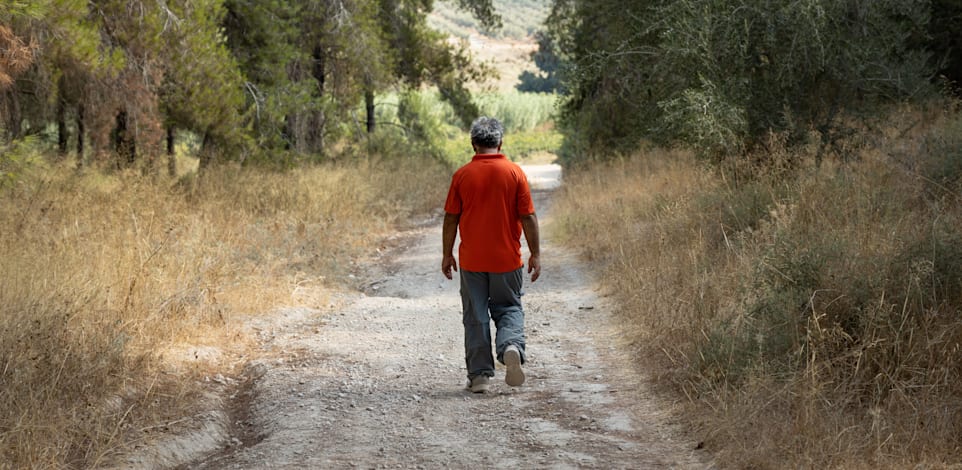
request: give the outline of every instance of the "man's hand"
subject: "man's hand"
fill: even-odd
[[[453,279],[452,270],[456,272],[458,269],[456,260],[454,256],[444,256],[442,262],[441,270],[445,277],[450,280]]]
[[[448,280],[452,279],[452,270],[457,272],[457,263],[453,254],[453,250],[457,234],[460,215],[456,214],[446,213],[444,219],[442,233],[442,250],[443,256],[441,270]]]
[[[528,273],[531,274],[531,282],[535,282],[540,276],[541,267],[540,262],[540,255],[533,255],[529,257],[528,268]]]
[[[531,254],[528,264],[528,273],[531,274],[531,282],[535,282],[539,278],[541,269],[540,258],[540,253],[539,226],[536,214],[532,214],[521,216],[522,229]]]

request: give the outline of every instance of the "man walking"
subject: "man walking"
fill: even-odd
[[[460,289],[462,300],[466,363],[470,390],[478,394],[487,391],[495,369],[491,346],[490,320],[494,320],[496,328],[495,351],[498,360],[506,366],[505,382],[511,386],[521,386],[525,380],[522,366],[525,362],[524,315],[521,303],[523,267],[520,238],[523,230],[530,252],[528,268],[533,283],[540,276],[539,227],[527,179],[521,168],[500,153],[504,131],[502,124],[494,118],[480,117],[471,125],[470,135],[475,154],[472,160],[454,173],[446,201],[443,228],[443,257],[441,270],[448,279],[452,279],[452,271],[458,271],[458,264],[453,254],[456,235],[460,231]]]

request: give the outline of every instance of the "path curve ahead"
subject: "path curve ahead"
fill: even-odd
[[[244,401],[250,406],[236,414],[230,448],[187,466],[209,469],[333,468],[709,468],[708,459],[670,423],[670,418],[610,343],[613,326],[609,308],[576,256],[547,236],[542,242],[543,274],[536,284],[526,283],[525,306],[528,341],[527,383],[515,389],[503,384],[503,369],[499,369],[490,394],[473,394],[466,391],[458,281],[446,281],[440,273],[441,231],[437,219],[425,226],[397,236],[397,248],[372,261],[361,276],[366,293],[348,294],[333,300],[326,309],[291,308],[252,327],[258,329],[263,356],[247,369],[255,378]],[[556,165],[527,167],[535,192],[536,207],[543,223],[550,219],[550,190],[558,186],[561,171]]]

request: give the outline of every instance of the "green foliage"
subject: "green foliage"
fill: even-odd
[[[534,33],[538,44],[538,50],[532,53],[531,57],[539,70],[538,74],[528,71],[524,71],[519,78],[520,82],[517,86],[518,91],[529,92],[564,93],[565,89],[560,79],[561,61],[556,52],[556,46],[551,36],[542,31]]]
[[[957,94],[962,88],[962,3],[957,0],[931,0],[932,12],[927,37],[914,38],[916,42],[923,43],[932,54],[932,62],[935,66],[938,74],[948,80],[952,85]]]
[[[24,18],[22,17],[37,19],[42,18],[47,12],[50,6],[50,0],[44,2],[24,0],[12,0],[0,4],[0,18],[8,21],[13,18]]]
[[[712,155],[734,155],[743,151],[750,135],[748,111],[727,99],[724,92],[713,82],[703,79],[699,87],[686,89],[678,96],[659,103],[664,115],[663,130],[674,138]]]
[[[769,216],[770,209],[777,201],[776,196],[771,190],[771,181],[763,180],[753,181],[715,193],[703,195],[695,199],[695,210],[706,217],[704,228],[706,234],[710,234],[712,242],[718,246],[732,242],[729,238],[741,233],[757,229]]]
[[[802,165],[790,171],[764,164],[753,168],[753,178],[733,184],[726,165],[706,165],[681,152],[644,151],[629,158],[587,162],[568,171],[555,210],[563,235],[592,262],[618,304],[622,332],[650,368],[677,388],[679,399],[695,405],[689,412],[694,423],[721,435],[705,445],[719,450],[720,466],[850,468],[870,459],[875,466],[913,467],[918,462],[941,462],[955,459],[962,434],[955,408],[962,394],[962,235],[962,194],[951,176],[956,170],[943,171],[946,153],[957,153],[958,119],[950,116],[948,124],[936,121],[932,129],[915,133],[902,132],[901,125],[885,129],[887,137],[874,148],[860,150],[856,161],[814,163],[810,153],[783,156]],[[890,150],[911,149],[906,161],[893,162]],[[769,153],[776,156],[797,151],[769,143]]]
[[[392,146],[397,146],[400,140],[416,147],[417,151],[434,155],[446,161],[457,164],[465,162],[471,155],[471,147],[467,135],[461,127],[462,120],[447,101],[436,90],[385,95],[376,101],[377,133],[369,139],[380,149],[393,138]],[[520,159],[540,152],[555,153],[561,144],[561,134],[549,126],[553,116],[554,95],[510,92],[506,93],[482,93],[474,96],[483,115],[493,116],[504,121],[506,132],[503,151],[513,158]]]
[[[325,141],[339,136],[342,124],[348,117],[345,112],[362,96],[364,88],[382,86],[388,82],[390,62],[386,55],[387,46],[377,21],[378,9],[374,2],[329,2],[325,1],[295,2],[287,0],[260,1],[232,0],[227,2],[226,29],[227,47],[236,58],[246,80],[241,89],[246,96],[253,137],[261,149],[285,148],[303,155],[322,155],[326,150]]]
[[[946,127],[935,129],[926,138],[926,146],[931,154],[931,158],[923,162],[921,170],[923,176],[936,185],[929,190],[937,197],[943,197],[948,193],[957,197],[962,193],[962,119],[956,117]]]
[[[87,2],[82,0],[47,0],[49,1],[17,2],[0,8],[0,25],[8,25],[19,36],[29,44],[27,49],[34,57],[21,80],[11,83],[10,94],[0,97],[0,115],[9,134],[14,139],[21,138],[31,130],[42,129],[49,123],[58,105],[65,102],[76,103],[85,90],[95,88],[95,82],[106,75],[121,70],[125,62],[124,53],[117,49],[107,50],[102,47],[101,26],[99,19],[91,17]],[[0,77],[0,87],[5,88],[4,78],[9,71],[8,56],[0,61]],[[23,55],[14,44],[10,44],[12,56]]]
[[[962,307],[962,240],[958,232],[959,215],[955,205],[943,206],[918,203],[921,192],[912,186],[928,187],[935,181],[928,178],[913,181],[891,168],[866,168],[863,173],[841,172],[820,177],[805,175],[751,183],[748,187],[763,188],[777,197],[745,197],[759,189],[734,192],[718,191],[702,194],[701,199],[718,201],[701,207],[730,207],[728,211],[698,209],[707,225],[725,225],[731,249],[745,257],[737,314],[715,323],[715,333],[699,346],[697,367],[708,377],[722,377],[727,385],[736,385],[753,370],[787,377],[811,366],[812,357],[824,358],[841,376],[855,375],[872,389],[888,390],[907,379],[899,364],[860,364],[837,358],[859,358],[852,351],[876,348],[881,344],[902,344],[906,351],[890,351],[883,354],[908,355],[915,342],[901,334],[914,330],[925,335],[939,334],[925,325],[955,318]],[[942,160],[941,150],[935,148],[919,156],[923,162]],[[892,321],[896,331],[887,331]]]
[[[506,132],[510,133],[524,131],[529,131],[552,120],[554,116],[555,106],[557,99],[556,95],[547,93],[529,93],[514,91],[499,93],[482,93],[477,95],[476,99],[481,115],[493,116],[501,120],[505,127]]]
[[[561,146],[563,137],[555,128],[546,129],[540,128],[509,133],[505,138],[502,151],[511,158],[515,160],[524,159],[540,154],[555,154]]]
[[[442,124],[438,114],[434,111],[429,99],[425,99],[422,94],[411,92],[401,95],[397,112],[400,125],[406,132],[408,137],[432,150],[435,145],[441,140]]]
[[[629,148],[642,140],[690,145],[704,155],[723,157],[756,147],[770,132],[789,132],[791,142],[803,142],[815,130],[827,146],[847,119],[878,110],[879,105],[905,99],[918,99],[930,93],[928,55],[913,39],[924,35],[929,23],[929,3],[925,0],[901,0],[836,2],[819,0],[758,2],[742,0],[681,0],[627,4],[605,0],[557,0],[547,26],[566,66],[565,82],[571,91],[563,109],[563,122],[576,150],[585,153]]]
[[[0,28],[0,41],[17,49],[0,62],[9,75],[0,70],[0,87],[15,85],[11,93],[0,95],[0,116],[9,135],[15,138],[55,126],[60,152],[66,156],[68,141],[75,141],[81,164],[89,157],[102,161],[114,153],[125,157],[113,159],[123,166],[143,161],[146,168],[153,167],[168,129],[201,135],[201,168],[220,158],[254,162],[272,158],[317,161],[335,147],[328,142],[363,138],[353,130],[355,105],[366,97],[392,89],[416,89],[426,83],[437,87],[465,126],[479,114],[467,84],[483,77],[487,69],[475,65],[463,46],[449,44],[443,35],[427,27],[426,18],[434,3],[426,0],[333,1],[327,0],[169,0],[164,2],[105,0],[39,0],[30,2],[4,2],[0,7],[0,23],[12,28]],[[496,27],[499,19],[490,1],[457,3],[489,27]],[[23,73],[29,74],[22,80],[13,80]]]
[[[164,104],[170,125],[196,131],[218,140],[221,145],[236,151],[243,151],[247,144],[242,111],[245,104],[243,80],[238,65],[227,49],[220,25],[226,11],[219,0],[193,1],[182,5],[170,5],[170,14],[180,19],[171,26],[168,42],[171,55],[168,61],[169,69],[162,92]]]
[[[8,142],[0,142],[0,189],[6,188],[17,182],[29,168],[36,164],[39,160],[37,156],[36,145],[36,139],[29,137],[21,140]]]
[[[958,229],[959,219],[952,215],[935,220],[929,225],[924,227],[918,237],[910,241],[890,262],[887,270],[888,290],[897,295],[896,299],[904,299],[905,308],[910,308],[913,314],[919,315],[930,312],[948,313],[962,309],[962,236]]]
[[[459,119],[462,128],[468,129],[469,125],[481,114],[471,94],[465,84],[470,81],[477,81],[484,73],[484,68],[475,68],[470,66],[470,59],[464,48],[454,50],[449,46],[445,46],[440,50],[449,52],[435,56],[441,59],[440,63],[435,63],[432,69],[433,80],[442,99],[449,103]]]
[[[497,13],[494,5],[491,0],[457,0],[458,5],[463,9],[470,11],[480,24],[482,29],[489,31],[499,29],[502,25],[502,17]]]

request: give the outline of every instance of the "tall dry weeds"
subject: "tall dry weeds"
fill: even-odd
[[[949,119],[910,134],[891,132],[894,137],[862,152],[858,162],[809,168],[810,156],[775,147],[776,156],[795,162],[794,166],[757,168],[753,177],[733,181],[724,170],[704,168],[684,155],[654,151],[626,160],[596,165],[567,176],[559,207],[561,233],[601,267],[604,284],[618,298],[625,329],[649,369],[689,401],[689,422],[724,466],[755,468],[902,468],[919,465],[939,467],[962,464],[962,197],[961,121]],[[910,165],[890,154],[892,149],[909,149]]]
[[[245,315],[264,313],[290,301],[295,288],[344,284],[355,260],[411,214],[424,212],[443,198],[448,170],[426,160],[370,160],[279,173],[235,168],[211,169],[203,178],[176,182],[123,174],[105,175],[93,172],[80,176],[65,168],[46,168],[23,178],[0,194],[0,322],[0,468],[92,467],[144,436],[140,430],[188,414],[199,391],[189,369],[172,375],[160,358],[163,352],[181,343],[243,347],[235,327]]]

